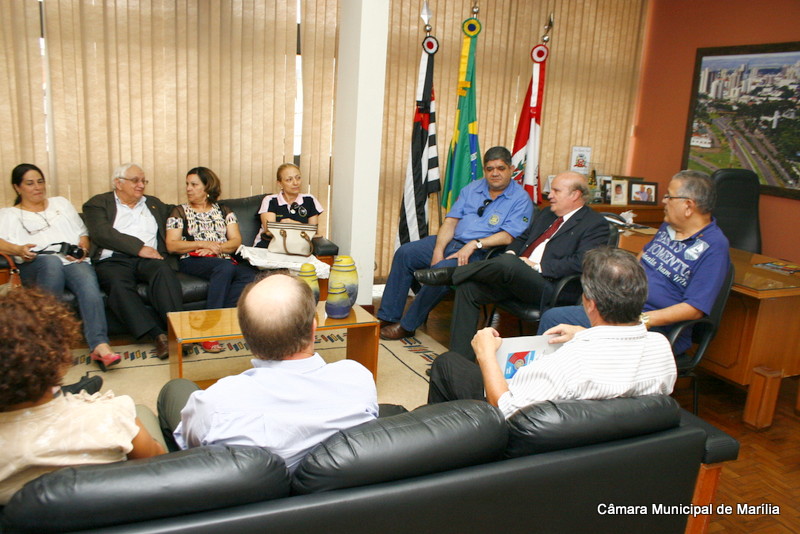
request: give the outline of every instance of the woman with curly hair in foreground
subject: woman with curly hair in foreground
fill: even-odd
[[[59,385],[72,362],[70,348],[80,336],[79,323],[66,308],[51,295],[32,289],[19,289],[0,299],[0,338],[5,340],[0,346],[0,445],[0,505],[6,504],[10,497],[27,482],[43,474],[65,466],[105,463],[157,455],[165,452],[162,446],[153,439],[136,416],[133,399],[126,396],[114,397],[113,393],[89,395],[85,392],[61,394]]]

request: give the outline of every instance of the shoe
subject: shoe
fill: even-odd
[[[414,335],[415,331],[408,331],[403,328],[400,323],[395,323],[384,327],[380,329],[380,338],[386,340],[397,340],[412,336]]]
[[[155,345],[155,354],[159,359],[164,360],[169,359],[169,344],[167,336],[164,334],[159,334],[154,341]]]
[[[96,361],[101,370],[104,372],[106,371],[108,367],[119,364],[121,361],[121,355],[117,353],[112,353],[102,356],[95,352],[91,352],[90,357],[92,360]]]
[[[452,276],[456,268],[457,267],[442,267],[414,271],[414,275],[415,279],[422,284],[438,286],[445,286],[453,284]]]
[[[208,353],[220,353],[225,349],[216,341],[205,341],[200,343],[204,351]]]
[[[69,393],[76,394],[83,390],[84,391],[91,395],[97,392],[102,388],[103,382],[102,377],[98,376],[89,377],[88,374],[82,377],[77,383],[61,386],[62,393]]]

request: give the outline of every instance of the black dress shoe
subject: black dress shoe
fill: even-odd
[[[386,340],[397,340],[412,336],[414,335],[415,331],[408,331],[403,328],[400,323],[395,323],[384,327],[380,329],[380,338]]]
[[[164,360],[169,359],[169,344],[167,336],[164,334],[160,334],[155,338],[156,355],[159,359]]]
[[[97,392],[102,388],[103,380],[100,376],[89,377],[88,374],[82,377],[78,382],[71,384],[61,386],[61,391],[64,393],[78,394],[82,390],[91,395]]]
[[[456,268],[457,267],[442,267],[414,271],[414,275],[415,279],[422,284],[438,286],[453,285],[452,276]]]

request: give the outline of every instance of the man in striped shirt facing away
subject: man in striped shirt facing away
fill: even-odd
[[[591,328],[585,329],[562,324],[549,331],[568,339],[556,352],[539,357],[519,370],[509,382],[505,380],[495,355],[502,341],[495,329],[486,327],[474,336],[472,343],[477,359],[477,365],[455,352],[444,353],[435,360],[432,368],[428,402],[432,403],[464,398],[483,399],[496,406],[508,417],[520,408],[538,401],[565,399],[598,399],[671,393],[677,376],[673,354],[668,341],[662,334],[648,331],[639,319],[648,292],[647,279],[643,269],[632,254],[624,250],[602,247],[585,252],[581,281],[583,289],[583,306],[590,320]]]

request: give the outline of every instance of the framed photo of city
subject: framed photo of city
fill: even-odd
[[[759,176],[762,193],[779,196],[800,199],[800,42],[697,49],[691,103],[687,127],[682,168],[701,170],[710,174],[721,168],[744,168],[752,170]]]

